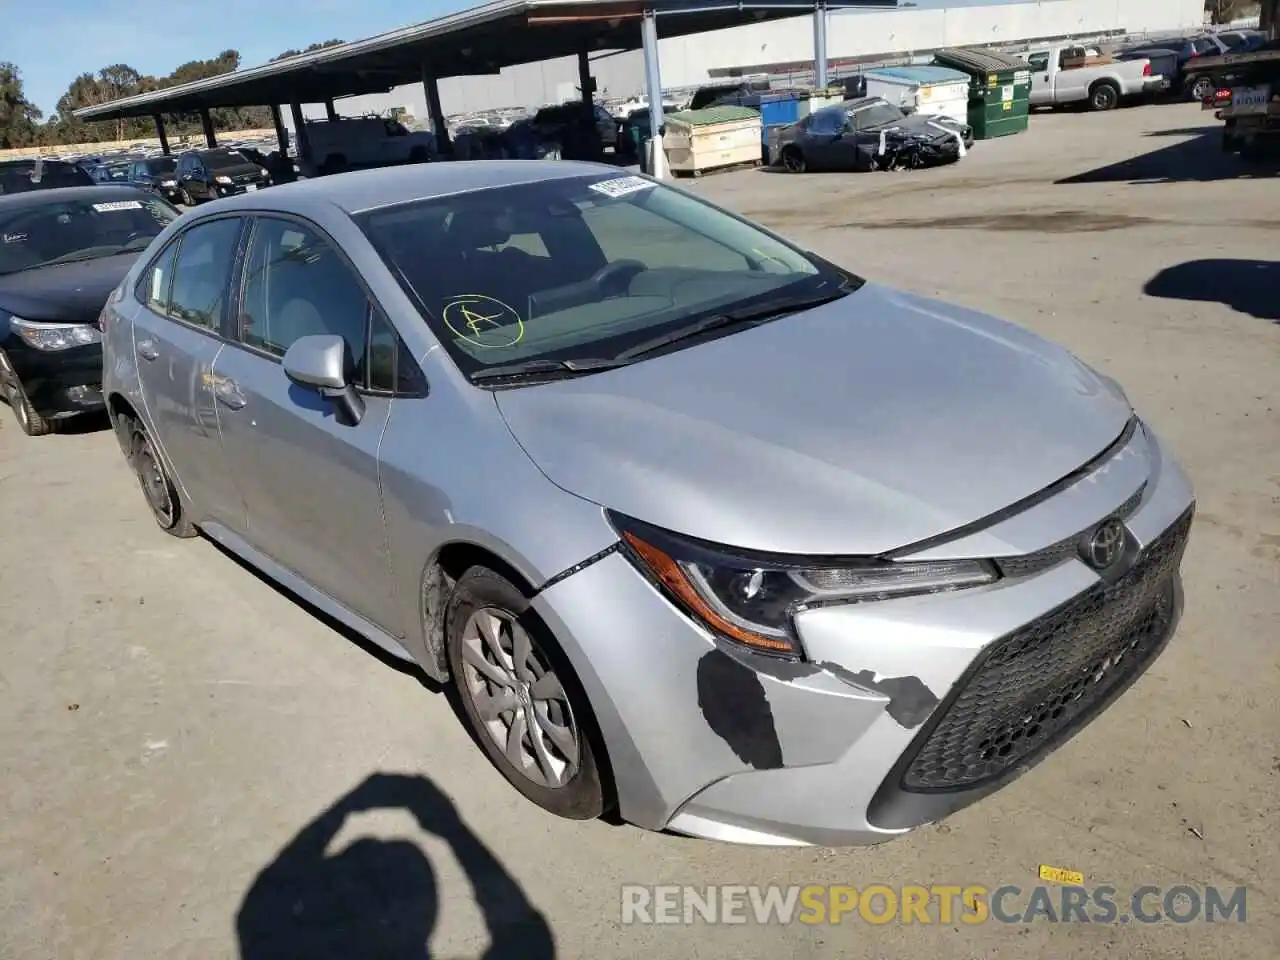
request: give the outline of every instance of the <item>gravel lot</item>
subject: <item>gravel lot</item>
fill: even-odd
[[[873,279],[1002,314],[1060,341],[1118,379],[1182,458],[1198,488],[1200,512],[1185,566],[1188,605],[1179,635],[1141,681],[1097,723],[1012,787],[942,824],[873,850],[747,850],[646,833],[625,826],[556,822],[519,798],[472,746],[444,697],[390,666],[204,541],[175,542],[155,528],[110,433],[87,429],[30,442],[0,411],[0,488],[5,508],[0,613],[8,648],[0,674],[0,956],[11,958],[374,957],[364,924],[388,900],[410,939],[430,936],[431,956],[479,956],[492,940],[524,957],[1062,957],[1075,950],[1137,958],[1280,956],[1280,883],[1265,865],[1280,859],[1280,280],[1277,184],[1222,156],[1197,107],[1164,105],[1093,115],[1035,115],[1030,135],[978,145],[959,166],[915,173],[792,177],[751,170],[706,177],[691,186]],[[1083,871],[1089,884],[1248,887],[1246,924],[897,926],[621,926],[619,885],[633,883],[1035,884],[1041,862]],[[300,910],[347,916],[365,947],[322,954],[295,942],[278,954],[253,937],[293,922]],[[296,904],[253,885],[264,867],[320,884],[319,856],[330,861],[329,900]],[[347,815],[314,820],[362,784]]]

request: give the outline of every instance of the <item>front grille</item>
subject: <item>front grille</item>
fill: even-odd
[[[996,558],[996,562],[1002,574],[1007,578],[1028,576],[1045,571],[1067,560],[1078,557],[1082,540],[1092,532],[1092,528],[1029,554]],[[1110,515],[1124,520],[1137,511],[1147,487],[1144,483],[1135,493]]]
[[[1098,585],[1026,627],[993,643],[959,686],[903,774],[903,790],[929,792],[967,789],[984,784],[1050,746],[1106,704],[1110,694],[1139,674],[1161,648],[1174,618],[1174,578],[1189,536],[1193,511],[1189,511],[1147,548],[1130,571],[1114,583]]]

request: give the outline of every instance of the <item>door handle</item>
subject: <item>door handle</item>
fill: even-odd
[[[149,340],[150,339],[137,342],[137,354],[147,361],[153,361],[159,358],[160,354],[153,341]]]
[[[231,379],[220,378],[215,382],[214,393],[218,400],[232,410],[239,410],[246,406],[248,400],[240,391],[237,385]]]

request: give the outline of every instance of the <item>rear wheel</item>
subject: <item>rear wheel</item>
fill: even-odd
[[[1187,88],[1187,94],[1190,100],[1200,102],[1213,93],[1216,88],[1209,77],[1201,76],[1192,79]]]
[[[1109,81],[1100,81],[1091,88],[1089,102],[1091,110],[1098,111],[1105,111],[1113,109],[1120,104],[1120,92],[1117,86]]]
[[[132,422],[131,429],[130,461],[140,484],[145,499],[155,520],[162,530],[177,538],[188,538],[196,535],[196,528],[186,517],[176,489],[148,432],[140,423]]]
[[[41,416],[30,403],[21,382],[5,354],[0,350],[0,394],[10,406],[20,427],[27,436],[45,436],[53,431],[54,422]]]
[[[606,796],[593,744],[595,726],[585,696],[566,659],[545,628],[529,611],[527,599],[511,582],[488,568],[475,566],[458,579],[450,599],[446,622],[447,657],[464,715],[480,747],[503,776],[527,798],[553,814],[570,819],[583,820],[598,818],[606,810]]]

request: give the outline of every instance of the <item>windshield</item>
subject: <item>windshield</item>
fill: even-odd
[[[837,294],[852,278],[704,202],[641,177],[591,175],[503,187],[379,209],[358,218],[360,225],[461,370],[469,376],[490,368],[533,360],[566,361],[619,358],[627,349],[727,311],[749,310],[754,303]]]
[[[37,205],[24,205],[21,209],[0,214],[0,275],[61,263],[99,258],[144,249],[178,214],[177,210],[158,198],[140,197],[136,199],[117,199],[94,201],[90,199],[66,200]]]
[[[229,150],[217,150],[203,153],[201,156],[209,169],[216,170],[244,166],[249,162],[242,154]]]
[[[176,168],[176,158],[170,157],[146,160],[146,168],[149,174],[157,176],[174,172]]]
[[[892,123],[900,122],[906,116],[899,108],[881,100],[856,109],[850,112],[850,116],[858,129],[866,129]]]

